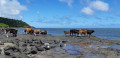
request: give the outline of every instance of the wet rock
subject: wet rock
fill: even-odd
[[[48,50],[52,47],[50,45],[46,45],[44,48],[47,50]]]
[[[5,55],[10,55],[11,51],[5,51],[5,53],[4,51]]]
[[[48,43],[44,43],[45,46],[51,45]]]
[[[37,50],[40,51],[45,51],[45,48],[43,47],[37,47]]]
[[[12,47],[10,46],[8,46],[4,48],[5,51],[10,50],[12,50]]]
[[[39,39],[40,44],[43,45],[45,43],[43,41]]]
[[[35,50],[33,50],[29,53],[33,54],[37,54],[37,51]]]
[[[30,43],[30,46],[34,46],[34,43]]]

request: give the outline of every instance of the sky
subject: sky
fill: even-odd
[[[37,28],[120,28],[120,3],[119,5],[120,0],[0,0],[0,17],[4,17],[9,18],[21,20],[27,23],[32,26],[36,27]]]

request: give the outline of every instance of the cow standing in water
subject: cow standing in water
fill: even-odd
[[[4,29],[4,31],[8,38],[9,36],[8,37],[9,33],[11,33],[13,37],[17,37],[17,34],[18,30],[14,29]]]

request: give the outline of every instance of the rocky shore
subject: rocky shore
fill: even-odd
[[[4,35],[0,35],[0,58],[120,58],[120,41],[109,40],[105,39],[101,39],[95,36],[87,37],[81,37],[71,36],[73,37],[69,36],[60,36],[44,35],[40,35],[36,36],[32,35],[18,34],[18,36],[16,37],[11,37],[7,38],[4,33]]]

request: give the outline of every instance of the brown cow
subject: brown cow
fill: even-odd
[[[26,28],[25,33],[28,34],[29,34],[29,32],[33,29],[31,28]]]
[[[85,37],[86,35],[87,37],[87,30],[80,30],[77,32],[79,35],[79,37],[81,33],[81,37],[83,33]]]
[[[68,34],[70,35],[70,31],[64,31],[66,37],[67,33]]]
[[[40,34],[41,32],[39,28],[38,30],[34,30],[34,34],[36,37],[36,34]]]

